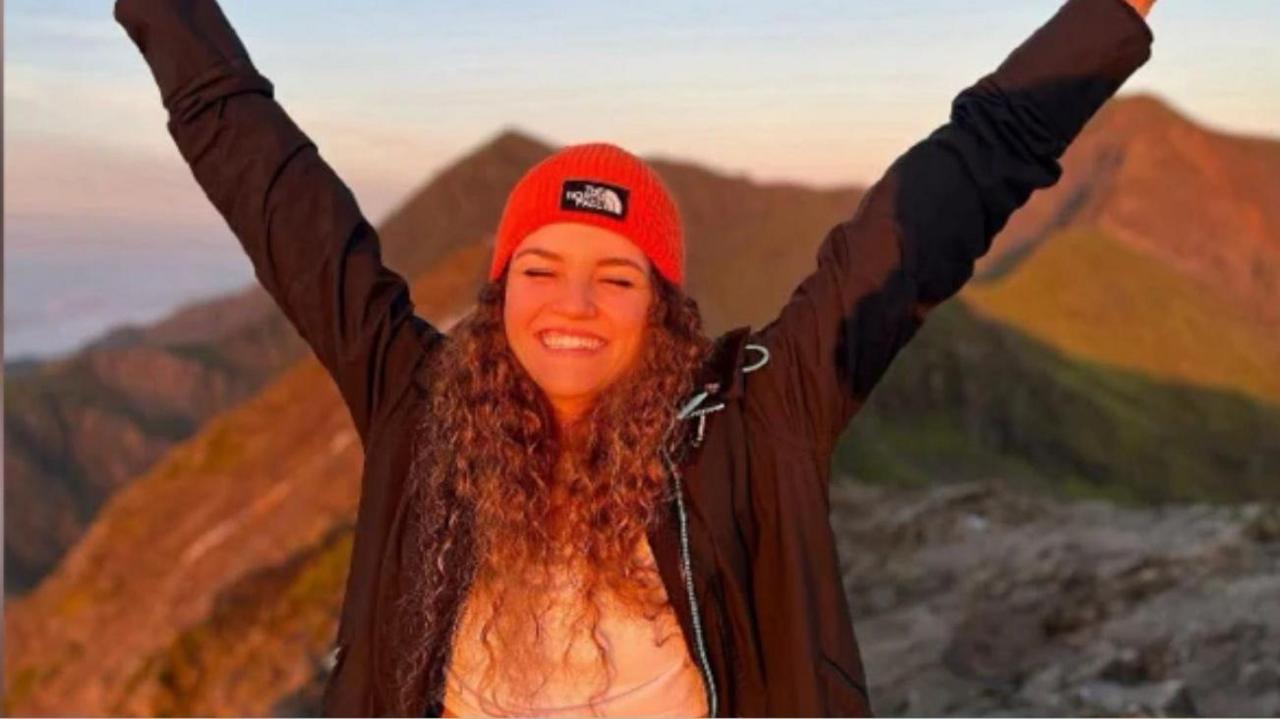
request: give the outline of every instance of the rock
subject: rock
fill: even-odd
[[[1120,507],[1102,502],[1065,502],[988,483],[911,491],[837,482],[832,491],[832,521],[842,558],[842,570],[874,704],[879,715],[1191,715],[1272,716],[1280,714],[1280,538],[1268,534],[1270,506],[1172,505],[1146,509]]]
[[[1240,684],[1249,691],[1259,693],[1280,691],[1280,666],[1274,663],[1266,664],[1255,662],[1250,662],[1241,669]]]
[[[1078,688],[1075,695],[1084,713],[1107,715],[1142,716],[1170,716],[1189,717],[1198,716],[1195,705],[1183,681],[1174,679],[1161,682],[1132,685],[1125,685],[1103,681],[1087,683]]]

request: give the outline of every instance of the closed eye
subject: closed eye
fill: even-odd
[[[522,271],[522,274],[529,277],[552,277],[555,275],[554,271],[538,268],[529,268]],[[625,288],[631,288],[636,286],[633,281],[623,278],[605,278],[601,281]]]

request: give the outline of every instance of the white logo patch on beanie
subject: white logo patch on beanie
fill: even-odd
[[[619,186],[593,181],[569,179],[563,183],[560,205],[560,210],[569,210],[590,212],[615,218],[620,220],[625,218],[627,210],[628,190]]]

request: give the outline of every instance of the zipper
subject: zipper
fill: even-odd
[[[697,656],[699,669],[703,677],[708,701],[709,717],[718,717],[717,695],[714,677],[706,649],[698,602],[693,582],[691,555],[689,546],[687,513],[684,501],[682,476],[670,454],[668,442],[664,441],[660,451],[674,482],[680,544],[681,571],[689,604],[694,635],[695,652]],[[717,388],[713,384],[697,394],[684,405],[673,419],[667,433],[674,429],[676,422],[695,416],[699,419],[698,435],[695,444],[701,444],[706,415],[723,408],[724,403],[699,410],[699,405]]]
[[[683,495],[682,477],[669,452],[669,443],[664,439],[660,452],[674,481],[680,540],[681,569],[690,608],[696,651],[708,698],[709,717],[718,717],[716,687],[705,644],[699,608],[693,582],[687,524],[687,515]],[[703,442],[707,415],[725,408],[724,402],[707,407],[700,407],[704,401],[720,388],[719,383],[710,383],[686,402],[673,419],[667,430],[668,437],[678,421],[682,421],[696,417],[698,421],[697,434],[693,442],[695,447]],[[741,367],[744,374],[758,370],[770,361],[770,353],[766,347],[758,344],[745,344],[746,349],[756,350],[761,356],[749,366]]]
[[[687,526],[687,519],[683,496],[681,475],[668,458],[668,464],[673,474],[676,491],[676,502],[678,510],[682,573],[689,602],[697,652],[708,695],[709,717],[717,717],[717,697],[714,679],[705,647],[699,609],[693,583]]]

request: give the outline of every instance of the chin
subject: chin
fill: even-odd
[[[569,377],[541,378],[535,377],[535,382],[551,400],[579,400],[592,397],[598,394],[601,388],[595,383],[584,383],[581,377]]]
[[[553,404],[560,402],[587,404],[617,379],[601,361],[543,361],[535,356],[533,361],[526,365],[526,370],[534,382]]]

